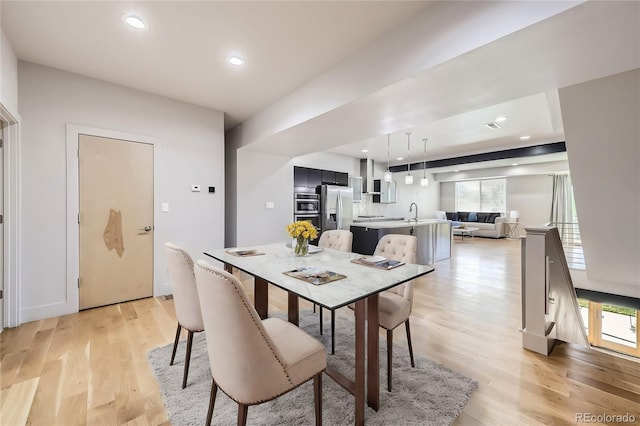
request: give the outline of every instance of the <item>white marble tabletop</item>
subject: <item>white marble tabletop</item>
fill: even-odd
[[[283,242],[260,246],[242,247],[238,249],[256,250],[266,254],[255,256],[239,257],[227,253],[227,249],[205,251],[204,254],[224,263],[231,265],[251,275],[259,277],[278,287],[296,294],[301,297],[329,309],[336,309],[363,298],[432,272],[434,268],[424,265],[408,264],[389,270],[382,270],[354,263],[350,261],[364,256],[354,253],[348,253],[325,248],[320,252],[302,257],[295,257],[292,250]],[[320,285],[314,285],[302,280],[285,275],[284,272],[303,267],[320,268],[347,276],[346,278]]]

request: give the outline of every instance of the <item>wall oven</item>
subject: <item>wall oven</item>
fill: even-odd
[[[308,221],[312,223],[314,227],[320,231],[321,226],[320,209],[320,195],[311,193],[294,193],[294,221]],[[311,244],[317,245],[318,238],[317,240],[311,241]]]
[[[320,215],[318,214],[297,214],[295,215],[294,216],[294,221],[308,221],[312,223],[319,231],[320,227]]]
[[[320,197],[318,194],[302,193],[294,193],[294,215],[308,214],[306,215],[313,214],[319,215],[320,211]]]

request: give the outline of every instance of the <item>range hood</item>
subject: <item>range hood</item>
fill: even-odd
[[[368,158],[366,159],[360,159],[360,173],[363,180],[363,192],[366,194],[380,194],[380,192],[374,191],[374,161]]]

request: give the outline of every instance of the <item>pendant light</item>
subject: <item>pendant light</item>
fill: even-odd
[[[407,168],[407,174],[405,177],[405,184],[410,185],[414,184],[413,183],[413,177],[410,172],[410,138],[411,132],[406,132],[407,138],[407,142],[408,150],[407,159],[408,163]]]
[[[429,180],[426,176],[426,144],[428,139],[424,138],[423,140],[424,144],[424,155],[423,172],[423,176],[420,182],[421,187],[425,187],[429,185]]]
[[[390,140],[390,136],[388,133],[387,150],[387,168],[385,172],[384,171],[384,176],[383,178],[385,182],[391,182],[392,180],[392,173],[390,172],[389,165],[389,152]]]

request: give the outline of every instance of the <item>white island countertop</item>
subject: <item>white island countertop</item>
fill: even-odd
[[[409,221],[405,220],[401,221],[397,220],[389,221],[361,222],[355,222],[350,225],[360,227],[374,229],[388,229],[408,227],[417,226],[424,226],[443,223],[448,223],[449,221],[441,219],[418,219],[418,221],[413,220]]]

